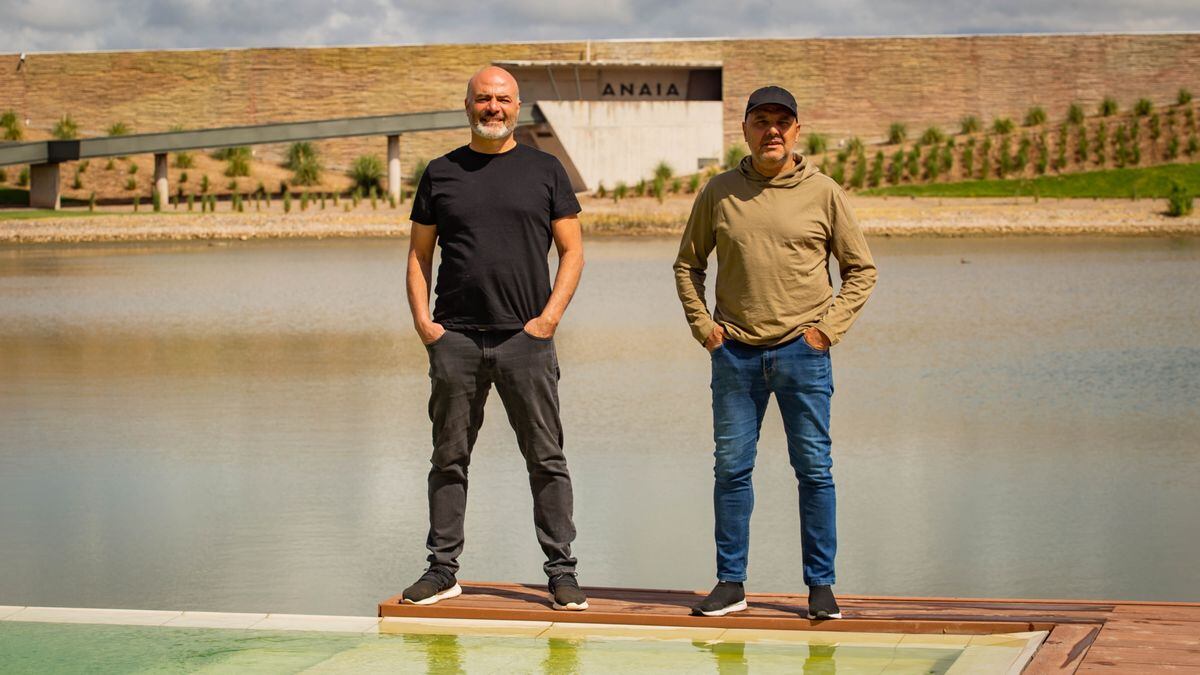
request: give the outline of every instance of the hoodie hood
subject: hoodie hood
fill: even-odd
[[[795,164],[792,168],[773,177],[767,177],[761,174],[754,169],[751,156],[743,157],[738,166],[738,171],[749,183],[775,187],[793,187],[819,173],[819,169],[802,154],[794,153]]]

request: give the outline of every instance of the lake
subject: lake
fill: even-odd
[[[0,604],[373,615],[378,601],[407,587],[423,570],[429,442],[427,356],[411,328],[404,290],[405,240],[310,241],[5,247],[0,256]],[[854,328],[834,350],[834,472],[839,494],[839,592],[887,595],[1200,600],[1200,239],[871,239],[880,270],[880,284]],[[673,239],[589,239],[584,280],[557,336],[567,454],[575,484],[580,580],[587,585],[706,589],[714,583],[709,359],[687,330],[672,282]],[[474,454],[461,580],[543,582],[524,465],[495,394]],[[777,409],[772,402],[759,445],[748,591],[802,590],[796,492]]]

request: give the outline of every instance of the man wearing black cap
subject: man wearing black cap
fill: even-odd
[[[750,516],[753,508],[752,474],[762,419],[772,393],[779,406],[788,443],[789,458],[799,484],[803,578],[809,589],[808,618],[830,619],[842,616],[832,592],[836,546],[835,490],[831,472],[830,403],[833,390],[830,353],[854,321],[875,285],[876,271],[869,249],[840,186],[794,150],[799,133],[795,98],[784,88],[769,85],[750,94],[742,128],[750,153],[737,167],[713,178],[696,198],[674,267],[678,292],[694,337],[711,355],[715,458],[714,508],[718,584],[692,613],[716,617],[746,609],[744,586],[748,561]],[[705,283],[709,254],[717,253],[716,306],[711,314],[705,302]],[[827,263],[831,254],[838,262],[843,284],[835,294]]]

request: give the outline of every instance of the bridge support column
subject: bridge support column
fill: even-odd
[[[158,204],[162,210],[168,208],[170,195],[168,176],[168,157],[166,153],[156,153],[154,156],[154,184],[153,188],[158,197]]]
[[[61,205],[60,192],[60,169],[58,163],[30,164],[30,188],[29,199],[31,208],[59,210]]]
[[[398,203],[402,201],[401,186],[401,171],[399,141],[399,135],[388,135],[387,140],[388,174],[388,195]]]

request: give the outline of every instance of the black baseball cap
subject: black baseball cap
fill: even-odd
[[[792,93],[781,87],[772,85],[757,89],[751,94],[747,102],[744,118],[748,116],[753,109],[763,105],[772,104],[779,105],[789,110],[793,116],[797,116],[797,105]]]

